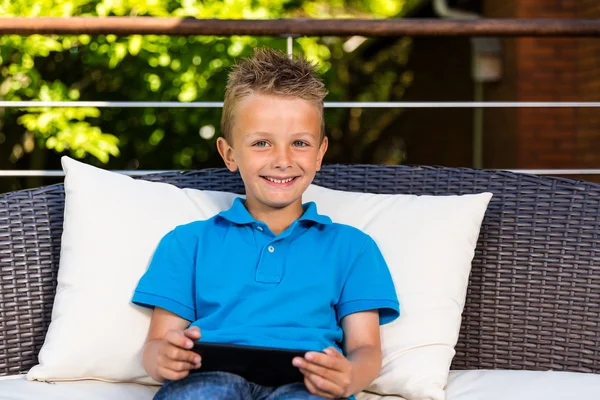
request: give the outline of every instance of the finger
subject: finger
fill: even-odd
[[[321,389],[314,383],[312,379],[309,378],[309,376],[305,376],[304,382],[309,392],[317,396],[320,396],[326,398],[333,398],[331,399],[338,398],[332,393],[330,393]]]
[[[168,380],[179,380],[184,378],[189,375],[189,371],[174,371],[168,368],[162,367],[160,367],[158,371],[161,377]]]
[[[192,351],[186,351],[183,355],[183,359],[179,360],[187,362],[191,364],[193,368],[199,368],[201,365],[202,357],[198,354]]]
[[[163,354],[158,355],[157,360],[158,365],[166,367],[171,369],[174,371],[182,371],[190,369],[196,366],[196,363],[193,363],[186,360],[175,359]]]
[[[184,372],[189,371],[195,368],[195,365],[185,361],[164,360],[161,364],[162,367],[171,370],[175,372]]]
[[[173,370],[178,371],[200,368],[202,364],[202,358],[200,355],[190,351],[182,350],[174,347],[158,353],[158,364],[161,366],[165,366]]]
[[[185,335],[183,331],[175,330],[171,330],[166,334],[164,339],[169,343],[180,348],[189,349],[193,348],[193,341]]]
[[[340,382],[343,378],[341,371],[339,371],[323,367],[317,364],[309,362],[305,360],[301,359],[295,360],[293,362],[294,365],[303,370],[320,376],[334,382]]]
[[[325,393],[321,391],[316,387],[314,385],[310,380],[306,379],[305,380],[305,385],[307,389],[311,394],[324,398],[334,398],[331,394]]]
[[[345,357],[339,350],[332,346],[330,346],[324,350],[325,353],[331,356],[339,358],[345,358]]]
[[[341,359],[336,358],[324,353],[318,352],[309,352],[305,354],[305,358],[308,362],[319,365],[326,368],[338,371],[340,371],[342,366],[341,363]]]
[[[172,345],[168,345],[163,347],[159,348],[159,356],[163,356],[165,360],[174,361],[184,361],[194,365],[200,364],[201,360],[200,355],[192,351],[182,349]]]
[[[184,330],[184,335],[189,338],[193,340],[199,340],[201,336],[201,332],[200,328],[196,326],[191,327]]]
[[[307,371],[305,375],[319,390],[335,395],[344,390],[334,382],[322,376]]]

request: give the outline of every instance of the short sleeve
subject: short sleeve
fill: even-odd
[[[158,307],[165,309],[189,321],[196,320],[194,293],[195,260],[191,255],[196,245],[193,241],[195,238],[180,234],[176,228],[162,238],[153,256],[148,269],[139,281],[134,293],[132,302],[138,305],[151,308]]]
[[[380,320],[381,325],[391,322],[399,316],[399,305],[393,281],[386,262],[377,245],[371,237],[367,236],[366,241],[351,266],[338,303],[336,308],[338,321],[350,314],[370,310],[379,310]]]

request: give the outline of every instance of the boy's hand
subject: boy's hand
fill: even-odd
[[[196,340],[200,339],[201,335],[199,327],[192,327],[182,331],[180,330],[169,330],[162,339],[155,341],[155,346],[157,367],[157,371],[162,378],[169,380],[178,380],[187,376],[190,370],[200,368],[201,364],[201,356],[191,350]]]
[[[350,385],[352,381],[352,363],[341,354],[338,350],[333,347],[329,347],[321,353],[317,352],[307,352],[304,358],[296,357],[293,360],[293,365],[299,368],[304,375],[304,382],[307,388],[312,394],[327,398],[334,399],[348,397],[352,394],[348,393]]]

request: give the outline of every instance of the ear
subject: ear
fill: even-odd
[[[237,171],[238,167],[235,161],[234,153],[233,148],[222,136],[217,139],[217,147],[218,151],[222,158],[226,166],[229,170],[233,172]]]
[[[327,136],[324,136],[324,137],[319,148],[317,158],[317,162],[316,171],[318,171],[321,169],[322,161],[327,150],[328,146],[328,140]]]

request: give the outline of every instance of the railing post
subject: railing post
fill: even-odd
[[[290,58],[292,58],[293,54],[293,38],[290,34],[290,36],[287,36],[287,53]]]

